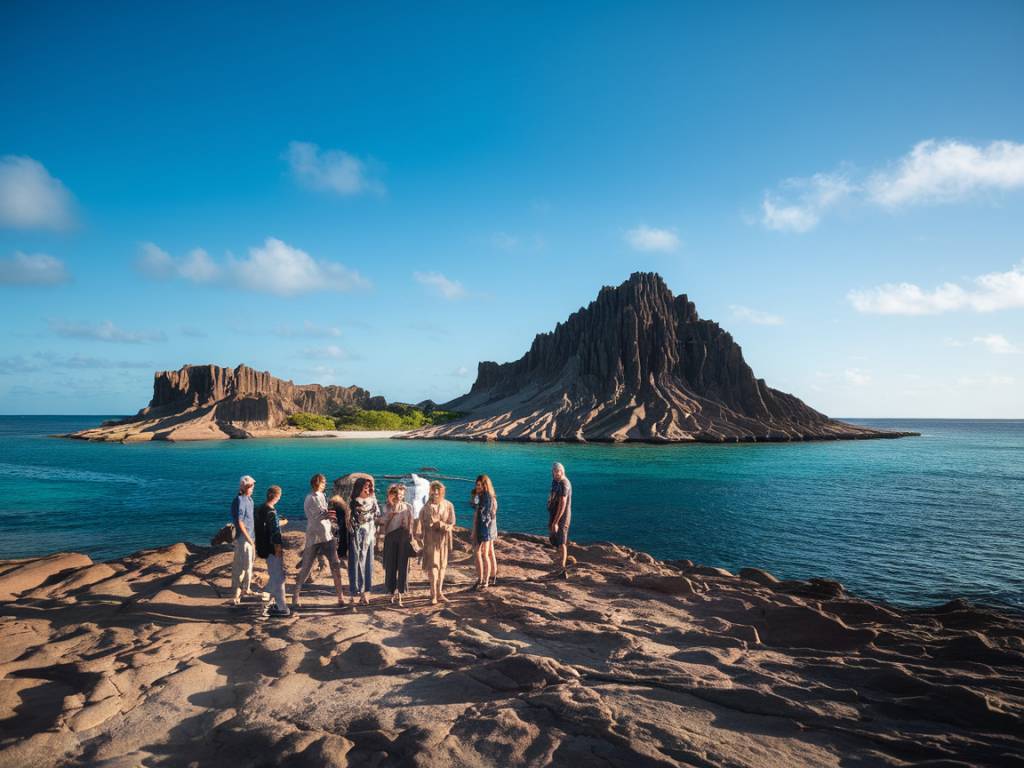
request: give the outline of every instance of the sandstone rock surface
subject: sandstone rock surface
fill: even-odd
[[[611,544],[572,547],[578,563],[568,582],[547,577],[551,557],[537,536],[506,534],[497,541],[500,583],[484,593],[467,590],[473,579],[467,534],[456,536],[446,606],[428,606],[423,575],[414,565],[407,608],[393,608],[382,598],[355,612],[336,608],[328,573],[305,590],[303,612],[286,619],[261,619],[258,602],[228,607],[231,549],[178,544],[102,564],[71,555],[0,563],[7,592],[0,599],[0,766],[364,766],[743,766],[1008,766],[1024,761],[1024,618],[958,601],[929,610],[898,610],[794,581],[741,578],[679,561],[666,562]],[[294,577],[302,535],[285,533],[289,583]]]
[[[213,365],[187,365],[176,371],[157,372],[154,378],[153,397],[149,405],[134,416],[71,434],[70,437],[101,441],[192,440],[292,436],[300,431],[288,425],[288,416],[298,412],[332,414],[344,406],[377,407],[384,400],[359,387],[323,386],[318,384],[298,385],[244,365],[232,369]]]
[[[595,301],[556,326],[554,332],[538,334],[527,354],[511,363],[480,362],[476,381],[469,393],[445,404],[445,408],[468,413],[468,418],[411,432],[404,437],[483,440],[560,441],[726,442],[897,437],[907,434],[868,429],[830,419],[792,395],[771,388],[753,374],[734,338],[713,321],[701,319],[687,295],[674,296],[657,274],[636,273],[620,286],[603,288]]]

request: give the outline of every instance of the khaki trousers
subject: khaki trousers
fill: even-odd
[[[232,591],[234,600],[239,600],[241,595],[242,591],[248,592],[251,588],[254,560],[254,547],[243,537],[236,538],[232,574]]]

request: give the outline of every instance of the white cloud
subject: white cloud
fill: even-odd
[[[153,243],[147,242],[140,245],[140,256],[136,264],[144,273],[156,279],[166,279],[179,278],[197,283],[207,283],[217,281],[222,275],[221,267],[214,262],[205,250],[197,247],[181,258],[175,258]]]
[[[451,375],[462,378],[469,376],[470,372],[469,368],[465,366],[459,366]]]
[[[911,283],[887,284],[864,290],[851,290],[846,296],[856,310],[863,313],[911,315],[925,315],[963,309],[979,312],[989,312],[1003,309],[1024,307],[1024,265],[1018,265],[1005,272],[988,273],[972,279],[973,287],[964,288],[955,283],[947,282],[928,292]]]
[[[805,178],[785,179],[776,191],[764,193],[761,223],[770,230],[806,232],[815,227],[827,211],[848,198],[889,209],[914,204],[955,202],[986,190],[1010,190],[1024,187],[1024,145],[1010,141],[995,141],[986,146],[977,146],[953,140],[930,139],[917,143],[909,153],[884,170],[875,170],[854,181],[850,169],[830,174],[821,173]]]
[[[51,285],[67,282],[70,277],[63,262],[59,259],[45,254],[27,254],[17,251],[10,259],[0,259],[0,284],[15,285]]]
[[[380,193],[384,192],[384,185],[370,176],[366,163],[358,158],[341,150],[321,150],[316,144],[305,142],[291,141],[285,154],[293,178],[302,185],[313,189],[329,191],[348,196],[357,195],[369,192]]]
[[[781,193],[765,193],[762,202],[762,223],[766,228],[778,231],[806,232],[816,227],[824,213],[847,198],[854,189],[844,173],[823,174],[819,173],[807,178],[792,178],[784,180],[780,185]]]
[[[110,321],[105,321],[97,325],[69,323],[63,321],[55,320],[50,323],[52,330],[58,335],[65,337],[92,340],[113,343],[139,344],[163,341],[167,338],[163,332],[139,332],[127,331],[119,328]]]
[[[66,229],[74,223],[74,202],[70,193],[61,181],[51,176],[43,165],[30,157],[8,155],[0,158],[0,226],[24,229]]]
[[[734,317],[740,320],[745,320],[758,325],[781,325],[784,321],[781,316],[764,312],[740,305],[729,305]]]
[[[212,259],[205,250],[196,248],[180,259],[176,259],[153,243],[142,243],[138,266],[146,274],[156,279],[181,279],[196,283],[222,282],[236,288],[284,296],[290,296],[321,291],[346,291],[356,288],[368,286],[369,282],[356,271],[336,262],[314,259],[309,254],[278,239],[270,237],[266,239],[263,245],[250,248],[247,258],[238,259],[230,255],[223,264]],[[308,324],[306,335],[313,335],[314,327]],[[328,332],[316,326],[317,331]]]
[[[994,354],[1018,354],[1022,351],[1004,336],[999,334],[992,334],[988,335],[974,337],[972,341],[983,346],[990,352]]]
[[[250,248],[248,258],[240,260],[229,258],[229,270],[233,279],[239,286],[250,290],[270,293],[282,296],[290,296],[319,291],[347,291],[370,285],[358,272],[351,270],[339,263],[314,259],[304,251],[273,237],[267,238],[263,246]]]
[[[422,285],[426,286],[438,295],[446,299],[451,300],[459,299],[466,296],[466,291],[461,282],[451,280],[440,273],[434,272],[414,272],[414,279]]]
[[[957,201],[986,189],[1008,190],[1024,186],[1024,145],[1009,141],[995,141],[984,147],[953,141],[926,140],[919,143],[890,170],[873,174],[867,182],[867,192],[872,202],[888,207],[919,203],[940,203]]]
[[[677,250],[681,245],[678,235],[674,230],[654,228],[644,225],[640,225],[625,232],[625,239],[628,245],[635,250],[642,251],[650,251],[671,252]]]

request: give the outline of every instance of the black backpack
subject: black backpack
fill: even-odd
[[[260,557],[266,559],[269,555],[273,554],[274,549],[270,540],[271,532],[271,527],[269,523],[269,516],[277,511],[269,509],[264,503],[256,511],[254,521],[254,535],[256,554]]]

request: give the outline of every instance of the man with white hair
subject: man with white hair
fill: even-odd
[[[238,494],[232,503],[231,510],[232,519],[236,529],[234,557],[232,569],[232,604],[238,606],[243,592],[247,595],[252,594],[251,588],[255,551],[254,506],[252,496],[256,481],[250,476],[245,475],[240,478]]]
[[[549,540],[552,546],[556,548],[556,562],[561,562],[557,575],[564,579],[568,578],[567,566],[568,554],[569,529],[571,521],[571,513],[572,485],[565,473],[564,465],[555,461],[552,466],[552,481],[547,506],[549,513]]]

